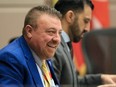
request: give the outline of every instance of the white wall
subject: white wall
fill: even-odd
[[[28,10],[34,6],[45,3],[45,1],[46,1],[48,4],[50,0],[4,0],[0,0],[0,48],[1,48],[8,44],[8,41],[13,37],[21,35],[21,33],[23,25],[24,18]],[[111,27],[116,27],[116,15],[115,17],[116,13],[116,0],[109,0],[110,2],[110,11]]]
[[[7,45],[9,40],[13,37],[21,35],[21,33],[22,31],[24,18],[28,10],[32,8],[32,7],[37,5],[45,3],[44,2],[44,0],[0,0],[0,48],[1,48],[6,45]]]

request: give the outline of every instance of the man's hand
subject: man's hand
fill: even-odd
[[[116,87],[116,84],[108,84],[104,85],[100,85],[96,87]]]
[[[105,84],[115,84],[115,87],[116,87],[116,75],[113,75],[103,74],[101,75],[102,83]],[[105,87],[105,86],[104,85],[104,87]],[[107,86],[106,85],[106,87],[107,87]],[[111,85],[111,87],[112,87],[112,86]]]

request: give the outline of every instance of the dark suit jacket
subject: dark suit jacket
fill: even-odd
[[[100,75],[99,74],[97,75],[88,75],[82,78],[79,78],[78,74],[75,68],[72,60],[71,55],[68,51],[66,45],[66,44],[63,39],[62,37],[61,41],[62,40],[60,45],[59,46],[53,59],[54,64],[54,68],[57,76],[60,81],[61,85],[64,87],[88,87],[86,86],[90,87],[91,84],[91,87],[95,87],[92,85],[100,85],[101,83]]]
[[[43,87],[42,81],[41,80],[40,75],[37,69],[37,67],[35,63],[35,61],[29,48],[23,36],[19,38],[4,48],[0,50],[0,87]],[[52,76],[55,82],[55,84],[59,85],[57,78],[55,76],[53,68],[50,60],[47,61],[49,67],[52,74]]]

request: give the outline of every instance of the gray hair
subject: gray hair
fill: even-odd
[[[37,6],[31,9],[27,14],[25,18],[23,30],[22,32],[24,36],[25,32],[25,29],[26,25],[30,25],[35,28],[37,27],[37,23],[36,22],[38,17],[39,17],[44,14],[47,14],[55,17],[60,19],[60,21],[62,17],[61,13],[54,8],[48,7],[50,6],[40,5],[41,6]]]

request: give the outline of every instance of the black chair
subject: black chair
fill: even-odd
[[[85,61],[90,64],[91,67],[89,67],[93,69],[91,69],[92,71],[92,73],[104,73],[111,74],[109,73],[116,74],[116,28],[112,28],[110,29],[111,28],[107,29],[94,30],[90,32],[85,34],[82,40],[82,46],[83,52],[85,59],[85,60],[88,59],[89,61]]]

